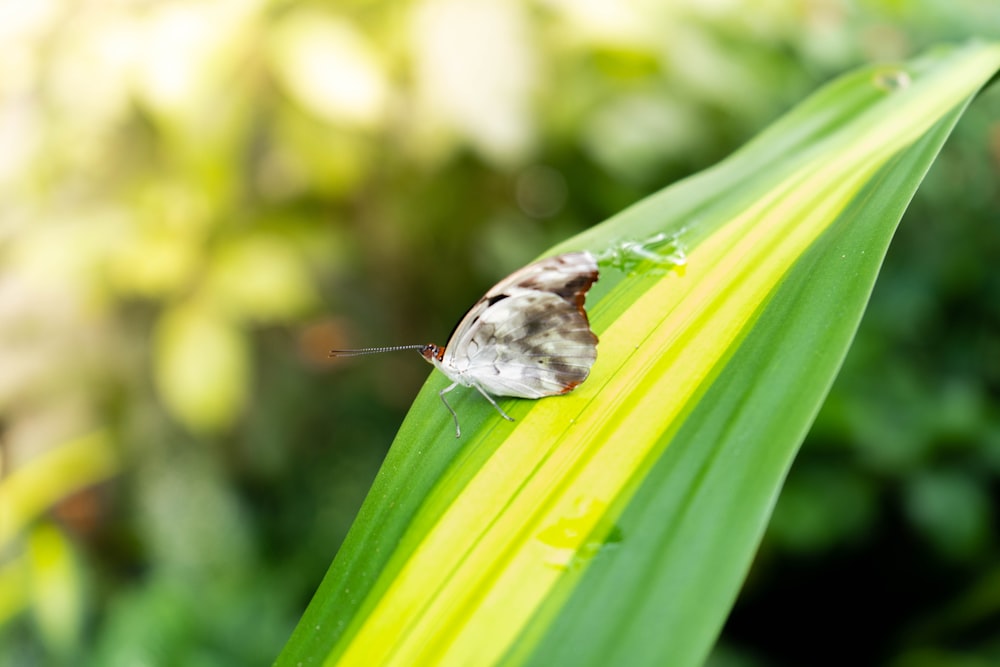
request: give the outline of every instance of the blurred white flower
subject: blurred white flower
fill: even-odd
[[[376,125],[384,118],[389,91],[389,85],[375,47],[351,23],[314,10],[303,10],[293,14],[282,22],[274,32],[272,44],[272,63],[280,80],[292,98],[309,111],[326,120],[368,126]]]
[[[453,132],[494,163],[507,164],[521,160],[533,149],[535,141],[533,103],[538,81],[538,62],[526,12],[522,4],[500,0],[426,0],[418,5],[412,25],[414,69],[419,109],[427,126],[419,129],[432,133],[442,130]]]

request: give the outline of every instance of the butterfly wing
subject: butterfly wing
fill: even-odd
[[[450,376],[467,385],[475,385],[492,394],[528,398],[537,398],[568,392],[585,380],[596,357],[597,336],[591,331],[584,307],[586,293],[599,276],[596,261],[590,253],[580,252],[544,259],[516,272],[496,285],[474,306],[458,325],[447,346],[442,361]]]

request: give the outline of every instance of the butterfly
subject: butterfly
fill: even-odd
[[[331,351],[331,356],[342,357],[414,349],[453,382],[438,394],[455,421],[456,438],[462,436],[457,415],[445,396],[459,385],[475,388],[507,421],[515,421],[497,404],[494,395],[534,399],[567,393],[586,380],[595,361],[598,339],[591,329],[584,306],[586,294],[599,276],[597,261],[591,253],[583,251],[564,254],[539,260],[511,274],[488,291],[459,321],[445,346],[435,344],[394,346]]]

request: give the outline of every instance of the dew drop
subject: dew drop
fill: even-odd
[[[536,537],[545,548],[544,561],[546,565],[563,570],[573,569],[592,559],[609,548],[616,546],[622,542],[622,532],[618,526],[608,521],[606,514],[607,504],[594,498],[585,498],[577,501],[572,513],[565,515],[540,531]]]
[[[879,70],[873,76],[873,83],[876,87],[888,92],[892,92],[904,89],[910,86],[911,80],[909,73],[904,70],[895,68]]]

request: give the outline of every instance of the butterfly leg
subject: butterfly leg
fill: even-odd
[[[456,413],[446,400],[445,395],[447,393],[454,389],[458,385],[457,381],[439,392],[439,395],[442,401],[452,416],[456,427],[456,438],[460,438],[461,433],[458,419]]]
[[[472,385],[488,400],[504,419],[511,422],[516,421],[506,413],[496,402],[493,397],[477,384],[473,383]]]

